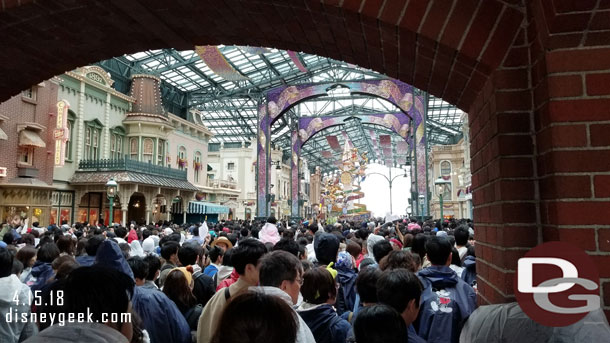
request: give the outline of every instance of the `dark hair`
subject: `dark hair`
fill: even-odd
[[[476,257],[475,248],[474,246],[470,245],[469,247],[468,245],[466,256],[471,256]]]
[[[248,264],[253,264],[251,265],[257,266],[259,260],[267,251],[265,245],[261,242],[255,239],[245,239],[240,241],[238,246],[232,249],[231,262],[236,271],[239,275],[243,275],[245,273],[245,269]]]
[[[128,234],[127,229],[121,226],[114,228],[114,233],[115,233],[117,237],[122,239]]]
[[[455,229],[454,233],[455,241],[456,245],[460,246],[464,246],[467,244],[469,236],[469,232],[467,227],[465,226],[457,226],[459,227]]]
[[[410,300],[415,299],[415,305],[419,308],[419,302],[422,291],[422,286],[417,276],[409,270],[402,268],[397,268],[399,269],[388,270],[383,273],[377,282],[377,297],[379,302],[390,306],[400,313],[404,312]]]
[[[156,273],[156,272],[160,270],[161,264],[160,260],[157,256],[150,254],[152,255],[147,255],[143,260],[148,266],[148,270],[147,274],[146,279],[147,280],[153,281],[155,277]]]
[[[445,265],[448,258],[452,251],[452,247],[448,239],[442,237],[434,236],[428,239],[425,246],[428,258],[432,265]]]
[[[364,269],[360,271],[356,279],[356,289],[359,295],[362,302],[371,303],[375,303],[378,301],[376,292],[377,288],[376,284],[378,280],[382,275],[382,271],[374,267],[364,268]]]
[[[21,243],[25,243],[27,245],[34,246],[35,244],[35,239],[33,235],[28,233],[29,234],[26,234],[22,235],[21,239]],[[35,232],[37,232],[37,230],[32,230]]]
[[[358,258],[361,253],[362,249],[362,245],[357,242],[353,240],[348,240],[347,242],[346,251],[356,259]]]
[[[30,262],[31,259],[36,256],[37,252],[38,251],[34,248],[26,245],[19,250],[16,255],[16,259],[20,261],[24,266],[25,267],[31,267]]]
[[[212,247],[211,247],[209,251],[209,255],[210,259],[215,264],[219,257],[223,256],[225,254],[224,249],[216,245]]]
[[[179,243],[173,241],[169,241],[164,244],[161,248],[161,256],[167,261],[169,261],[170,257],[178,252],[180,245]]]
[[[281,238],[275,245],[272,250],[275,251],[281,250],[286,251],[298,257],[299,255],[299,244],[295,241],[293,239],[285,238]]]
[[[0,248],[0,278],[6,277],[11,275],[13,266],[13,262],[14,258],[12,254],[8,249],[4,248]]]
[[[14,240],[14,236],[12,232],[10,231],[9,231],[5,233],[2,239],[4,243],[5,243],[8,245],[13,244]]]
[[[56,271],[54,279],[57,280],[61,280],[67,278],[70,273],[74,270],[80,267],[80,266],[76,260],[70,256],[61,256],[64,257],[70,257],[72,258],[61,259],[61,257],[56,260],[58,260],[63,261],[56,266]]]
[[[134,275],[134,277],[139,279],[144,280],[148,274],[148,263],[138,256],[134,256],[127,259],[127,263],[128,263]]]
[[[340,241],[336,235],[329,233],[320,233],[314,242],[314,249],[316,257],[318,261],[321,265],[327,265],[332,262],[335,262],[340,245]]]
[[[412,245],[412,252],[418,254],[423,261],[423,258],[426,254],[426,243],[428,238],[425,234],[419,233],[420,234],[416,234],[413,240]]]
[[[183,314],[196,304],[197,300],[193,294],[185,276],[183,272],[179,270],[172,270],[166,277],[163,287],[163,291],[178,307]]]
[[[57,241],[56,243],[60,253],[65,253],[70,255],[74,255],[75,245],[73,240],[72,239],[71,235],[62,235]]]
[[[303,284],[301,288],[301,293],[305,301],[312,304],[322,304],[327,302],[331,298],[337,297],[335,296],[337,291],[333,277],[329,271],[323,267],[317,267],[319,268],[314,268],[303,274]]]
[[[60,255],[60,251],[55,243],[46,243],[41,246],[38,250],[37,255],[37,260],[46,263],[50,263],[54,260]]]
[[[294,281],[302,267],[298,258],[287,251],[279,250],[266,255],[261,258],[259,268],[259,282],[261,286],[266,286],[279,287],[284,280]]]
[[[379,266],[381,270],[388,270],[400,268],[404,268],[409,270],[413,272],[417,272],[417,267],[416,263],[413,258],[413,254],[411,252],[403,250],[393,250],[379,262]]]
[[[267,223],[275,224],[277,223],[277,219],[273,216],[270,216],[269,218],[268,216]]]
[[[11,270],[11,274],[19,275],[24,269],[24,266],[18,259],[14,258],[13,261]]]
[[[102,235],[94,235],[88,239],[86,244],[85,246],[85,250],[88,256],[95,256],[99,247],[101,244],[105,239],[106,238]]]
[[[390,242],[384,239],[374,244],[372,251],[374,257],[377,262],[381,261],[382,258],[389,254],[393,250],[392,246]]]
[[[186,266],[195,264],[199,255],[199,250],[198,252],[196,248],[189,244],[183,244],[185,245],[181,246],[178,252],[178,258],[180,262],[183,266]]]
[[[117,243],[124,257],[127,259],[130,257],[131,249],[130,245],[127,243]]]
[[[98,322],[103,323],[102,319],[109,320],[104,313],[127,313],[129,302],[134,290],[134,281],[127,275],[117,270],[105,267],[95,265],[88,267],[81,267],[72,271],[67,278],[64,289],[65,309],[66,313],[91,313],[93,320]],[[119,323],[119,331],[121,324],[123,323]]]
[[[404,236],[403,245],[405,248],[408,247],[412,247],[413,242],[414,238],[414,235],[410,233],[406,233]]]
[[[257,292],[246,292],[231,298],[225,306],[210,343],[237,342],[260,343],[283,343],[296,341],[298,326],[297,315],[286,302],[278,297]]]
[[[462,265],[458,250],[453,246],[452,247],[452,253],[451,264],[461,267]]]
[[[355,338],[358,343],[407,343],[408,339],[407,328],[402,316],[391,307],[384,305],[375,305],[362,308],[356,318],[353,326]]]

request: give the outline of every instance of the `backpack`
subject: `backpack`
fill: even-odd
[[[185,318],[189,326],[189,328],[197,328],[199,318],[202,312],[203,308],[202,304],[197,304],[188,310],[184,315]]]

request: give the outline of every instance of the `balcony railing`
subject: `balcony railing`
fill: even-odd
[[[207,182],[208,187],[216,188],[233,189],[237,189],[237,183],[233,181],[221,180],[208,180],[208,184]]]
[[[121,159],[112,159],[90,160],[81,160],[79,164],[79,170],[86,171],[129,171],[177,179],[186,180],[187,178],[187,171],[185,170],[174,169],[167,167],[155,165],[151,163],[141,162],[136,160],[132,160],[128,158],[123,158]]]

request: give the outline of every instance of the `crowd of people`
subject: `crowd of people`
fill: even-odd
[[[180,225],[164,222],[153,225],[106,226],[75,223],[45,228],[3,225],[0,234],[0,311],[4,315],[0,323],[0,342],[213,342],[318,343],[373,342],[458,342],[464,322],[476,308],[476,281],[474,229],[471,221],[427,221],[423,223],[413,219],[384,220],[380,218],[362,222],[341,222],[330,225],[318,221],[288,222],[269,217],[265,222],[240,220]],[[80,313],[89,320],[79,320]]]

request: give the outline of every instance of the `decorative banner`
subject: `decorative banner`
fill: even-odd
[[[337,151],[341,151],[341,148],[338,140],[336,136],[326,136],[328,143],[333,150]]]
[[[417,187],[418,193],[427,196],[427,172],[426,153],[425,130],[423,97],[418,95],[415,99],[414,113],[415,145],[416,156],[417,174]]]
[[[62,100],[57,103],[57,114],[56,127],[53,133],[53,137],[55,141],[55,153],[54,166],[63,166],[65,162],[65,150],[66,142],[68,141],[70,136],[69,129],[67,125],[68,115],[68,110],[70,106],[67,100]]]
[[[269,49],[261,47],[241,46],[237,46],[242,52],[254,55],[260,55],[271,52]]]
[[[391,147],[386,147],[382,148],[383,153],[386,158],[391,158],[393,156],[393,152]]]
[[[331,151],[322,151],[322,156],[326,158],[333,158],[333,155]]]
[[[259,125],[257,147],[257,215],[260,217],[267,217],[267,205],[266,194],[268,193],[267,184],[267,180],[268,162],[267,158],[269,153],[267,145],[269,141],[269,137],[270,125],[268,125],[268,119],[266,105],[263,103],[258,106],[258,119]]]
[[[231,66],[219,49],[215,46],[195,46],[195,51],[198,55],[214,73],[226,80],[231,81],[244,81],[249,79]]]
[[[303,65],[296,52],[288,50],[287,53],[295,65],[300,71],[305,73],[308,72],[308,69]]]

